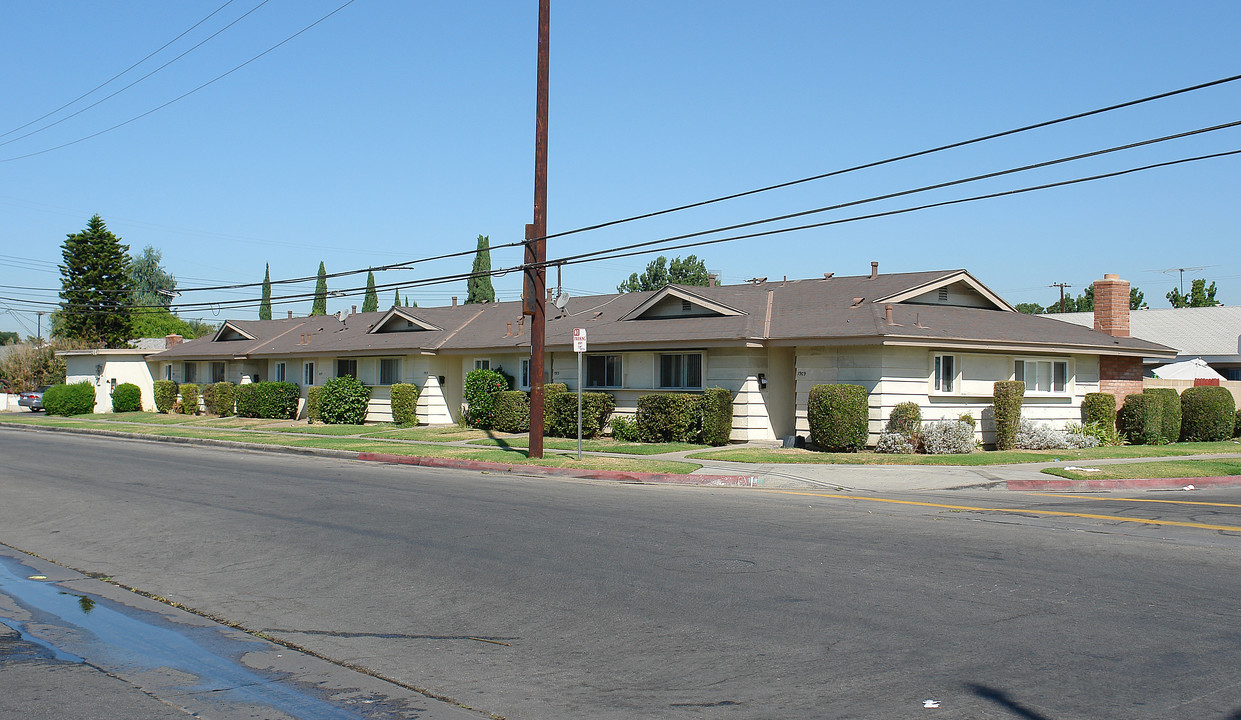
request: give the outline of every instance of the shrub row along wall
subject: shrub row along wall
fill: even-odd
[[[234,391],[237,416],[251,418],[284,419],[296,418],[300,396],[300,388],[296,383],[277,381],[264,381],[255,383],[245,384],[236,386]]]
[[[1141,394],[1128,394],[1116,417],[1116,429],[1132,444],[1164,444],[1178,441],[1218,441],[1231,437],[1236,429],[1236,403],[1228,389],[1217,386],[1188,387],[1178,396],[1173,388],[1148,388]]]

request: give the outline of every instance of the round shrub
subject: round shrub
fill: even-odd
[[[701,432],[700,396],[686,393],[653,393],[640,396],[637,403],[636,418],[638,441],[645,443],[681,442],[697,442]]]
[[[113,413],[133,412],[140,411],[142,407],[141,389],[136,385],[131,383],[122,383],[111,392],[112,408]]]
[[[997,450],[1012,450],[1015,446],[1015,441],[1020,419],[1020,414],[1025,388],[1024,382],[1018,381],[998,381],[993,384],[993,404],[995,431],[995,444]]]
[[[1116,398],[1112,393],[1089,393],[1084,396],[1081,407],[1081,416],[1083,425],[1097,424],[1098,426],[1105,427],[1109,426],[1114,428],[1116,423]]]
[[[1169,444],[1177,442],[1180,436],[1180,430],[1182,419],[1182,412],[1180,399],[1176,390],[1172,388],[1148,388],[1143,390],[1143,394],[1156,397],[1159,404],[1161,444]]]
[[[222,417],[231,416],[234,412],[236,390],[237,386],[230,382],[225,381],[204,386],[202,394],[204,403],[208,412]]]
[[[156,408],[159,413],[167,414],[171,412],[174,404],[178,402],[178,386],[175,381],[167,380],[154,381],[153,388],[153,394]]]
[[[1236,404],[1231,392],[1223,386],[1198,386],[1188,388],[1180,395],[1183,414],[1180,439],[1186,441],[1217,441],[1227,439],[1232,436],[1236,421]]]
[[[545,399],[546,422],[545,434],[556,437],[577,438],[577,393],[556,393]],[[582,392],[582,438],[595,438],[601,433],[615,407],[615,400],[611,394],[604,392]]]
[[[869,416],[868,394],[865,388],[859,385],[841,384],[823,384],[810,387],[808,403],[808,418],[811,442],[820,450],[832,452],[855,452],[865,447],[869,430]]]
[[[391,386],[390,394],[391,400],[391,412],[394,422],[400,425],[417,425],[416,411],[419,392],[417,385],[410,383],[398,383]]]
[[[921,432],[922,447],[927,454],[967,454],[973,452],[976,447],[974,432],[974,427],[967,423],[955,420],[942,420],[924,425]]]
[[[631,416],[615,416],[609,421],[609,425],[613,439],[622,442],[638,442],[638,428],[636,420]]]
[[[463,391],[465,403],[463,415],[468,425],[480,429],[491,429],[494,425],[494,394],[510,389],[509,382],[507,377],[499,371],[478,369],[467,373]]]
[[[182,409],[182,413],[194,415],[198,414],[199,410],[199,389],[198,385],[191,383],[186,383],[179,386],[181,397]]]
[[[346,375],[329,379],[322,387],[318,403],[318,413],[324,424],[363,424],[371,391],[356,377]]]
[[[88,381],[82,381],[71,385],[61,384],[53,385],[43,394],[43,403],[46,414],[51,415],[72,416],[92,413],[95,405],[95,387]]]
[[[507,433],[520,433],[529,432],[530,407],[528,394],[523,391],[504,391],[495,394],[493,407],[494,429]]]
[[[1116,423],[1117,428],[1126,441],[1132,444],[1146,444],[1157,445],[1162,443],[1161,416],[1162,403],[1153,396],[1142,394],[1129,394],[1125,399],[1117,414]]]
[[[922,419],[921,410],[917,403],[910,401],[905,401],[894,406],[890,414],[886,427],[887,433],[898,433],[908,437],[914,436],[920,430]]]

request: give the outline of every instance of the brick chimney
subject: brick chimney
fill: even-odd
[[[178,334],[165,335],[165,349],[171,348],[183,342],[183,337]]]
[[[1104,332],[1114,337],[1129,337],[1130,290],[1130,282],[1121,279],[1115,274],[1105,274],[1104,279],[1094,281],[1094,329]]]

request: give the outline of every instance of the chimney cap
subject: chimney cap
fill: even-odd
[[[1104,278],[1106,280],[1119,280],[1119,275],[1114,273],[1105,273]]]

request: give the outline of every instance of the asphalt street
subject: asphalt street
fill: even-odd
[[[760,490],[674,487],[508,476],[0,430],[0,543],[151,594],[472,708],[510,718],[662,716],[666,717],[1241,718],[1241,599],[1241,491],[1045,495],[982,489],[858,494],[822,489]]]

